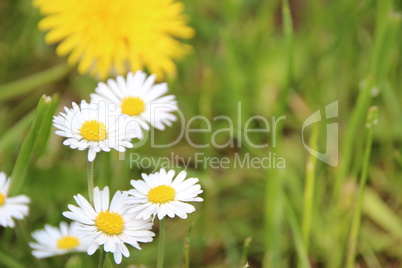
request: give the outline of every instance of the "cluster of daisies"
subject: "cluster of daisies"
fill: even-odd
[[[86,251],[90,256],[102,246],[104,251],[113,253],[115,262],[120,265],[123,256],[128,258],[130,254],[126,244],[141,250],[139,243],[151,242],[155,234],[151,231],[155,217],[162,219],[167,216],[172,218],[176,216],[185,219],[187,214],[195,211],[195,207],[185,202],[192,201],[203,201],[198,196],[202,191],[197,178],[186,178],[186,172],[182,171],[174,178],[175,172],[171,170],[167,172],[162,168],[160,171],[150,175],[142,174],[143,180],[132,180],[131,184],[134,188],[127,191],[117,191],[110,201],[110,194],[107,186],[102,190],[95,186],[93,193],[93,203],[89,202],[86,198],[79,194],[73,197],[78,205],[68,205],[69,211],[62,212],[64,216],[74,221],[69,225],[62,221],[59,228],[46,225],[44,229],[33,232],[33,237],[37,242],[29,244],[33,250],[33,255],[38,258],[44,258],[73,252]]]
[[[129,73],[126,78],[118,76],[116,80],[110,79],[106,83],[100,82],[91,97],[91,103],[82,100],[80,104],[72,103],[72,108],[65,108],[65,112],[54,118],[54,126],[59,129],[56,134],[67,138],[62,144],[69,146],[73,149],[83,150],[88,149],[88,161],[92,162],[95,158],[97,153],[101,151],[109,152],[112,148],[122,153],[128,148],[134,147],[131,140],[135,138],[139,139],[143,136],[142,131],[149,130],[150,125],[160,130],[164,130],[166,126],[170,126],[177,118],[171,113],[177,110],[177,103],[173,95],[163,96],[168,90],[166,83],[155,84],[155,76],[152,75],[147,78],[146,73],[139,71],[135,74]]]
[[[115,262],[120,264],[123,256],[128,257],[130,254],[127,245],[140,249],[139,243],[151,242],[155,234],[151,231],[155,217],[161,220],[167,216],[172,218],[176,216],[185,219],[187,214],[195,211],[195,207],[187,203],[192,201],[199,202],[203,200],[198,196],[202,191],[197,178],[186,178],[186,172],[182,171],[175,178],[175,172],[162,169],[154,174],[142,174],[142,180],[131,180],[132,189],[125,191],[116,191],[110,200],[109,187],[89,189],[89,200],[78,193],[74,198],[77,205],[68,205],[69,211],[63,212],[63,216],[73,221],[71,223],[61,222],[59,227],[46,225],[44,229],[35,231],[32,235],[35,241],[30,243],[33,255],[37,258],[44,258],[71,252],[87,252],[90,256],[100,249],[113,253]],[[65,137],[63,144],[73,149],[88,150],[88,163],[92,165],[97,153],[101,151],[109,152],[112,148],[121,152],[133,147],[132,139],[143,137],[143,132],[153,127],[162,130],[177,118],[171,113],[177,109],[177,104],[174,96],[164,94],[168,91],[166,83],[155,84],[155,76],[148,77],[141,70],[135,74],[129,73],[126,78],[118,76],[116,80],[110,79],[106,83],[100,82],[91,97],[91,102],[72,103],[72,108],[64,108],[64,112],[54,118],[54,125],[57,129],[56,134]],[[0,224],[5,227],[14,227],[14,219],[23,219],[28,213],[29,198],[24,195],[13,197],[6,196],[11,179],[7,179],[4,173],[0,173]]]
[[[88,150],[88,167],[93,167],[93,162],[100,151],[108,152],[113,149],[122,152],[133,147],[133,139],[142,139],[144,131],[148,131],[152,127],[162,130],[177,119],[172,113],[178,109],[174,95],[165,95],[168,89],[166,83],[155,84],[155,78],[162,79],[167,74],[176,73],[174,61],[191,51],[190,45],[180,43],[176,38],[189,39],[194,35],[194,30],[186,25],[187,17],[182,14],[183,4],[175,1],[105,0],[90,0],[86,1],[72,0],[34,0],[33,3],[44,16],[39,25],[40,30],[48,31],[45,41],[50,44],[59,43],[56,51],[59,56],[69,56],[68,64],[78,64],[79,73],[88,73],[101,79],[118,74],[126,74],[129,70],[138,72],[99,83],[89,102],[73,103],[71,108],[65,107],[64,112],[53,118],[54,125],[57,129],[56,134],[66,138],[63,144],[73,149]],[[154,234],[151,230],[154,218],[162,219],[167,216],[186,218],[188,213],[195,211],[194,207],[186,202],[203,200],[198,196],[202,191],[197,178],[186,179],[186,172],[181,172],[174,178],[175,172],[162,170],[153,174],[142,174],[143,180],[131,181],[133,189],[126,191],[117,191],[110,200],[109,188],[100,189],[93,186],[93,177],[88,176],[89,200],[80,195],[73,196],[78,206],[68,205],[69,210],[62,214],[73,223],[61,222],[59,228],[46,225],[44,229],[33,233],[34,242],[30,243],[35,257],[43,258],[75,251],[85,251],[91,255],[101,246],[105,252],[112,252],[116,263],[121,263],[122,256],[129,257],[129,251],[126,244],[140,249],[139,242],[152,242]],[[24,195],[8,197],[9,180],[4,173],[0,173],[0,225],[7,227],[14,227],[14,220],[24,218],[28,213],[29,198]],[[140,70],[145,67],[155,74],[148,77]]]

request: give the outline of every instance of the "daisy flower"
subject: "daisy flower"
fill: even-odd
[[[32,249],[33,249],[32,254],[37,258],[45,258],[57,255],[61,255],[72,252],[85,252],[87,249],[87,245],[81,243],[77,235],[77,231],[78,223],[73,222],[69,225],[65,222],[61,222],[59,228],[48,225],[45,225],[45,229],[38,230],[32,233],[32,237],[37,241],[35,243],[31,242],[29,244]]]
[[[0,225],[4,227],[10,227],[14,228],[15,224],[13,219],[21,220],[28,215],[29,209],[28,204],[30,203],[30,199],[25,195],[21,195],[13,197],[7,197],[10,184],[10,179],[5,176],[7,175],[3,172],[0,172]]]
[[[178,41],[176,38],[188,39],[194,36],[194,30],[187,25],[187,17],[182,14],[184,8],[183,4],[174,0],[117,0],[113,1],[107,0],[33,0],[34,4],[45,17],[39,22],[39,28],[44,31],[49,31],[46,36],[45,41],[49,44],[59,43],[56,51],[59,56],[66,56],[70,54],[68,60],[69,64],[75,64],[79,62],[77,70],[81,73],[87,73],[105,79],[110,75],[121,74],[146,68],[157,75],[159,79],[163,78],[164,74],[176,72],[176,67],[173,61],[182,57],[191,51],[191,47]]]
[[[138,249],[141,249],[138,242],[151,242],[155,234],[150,231],[152,224],[150,221],[136,219],[134,214],[127,212],[127,194],[117,191],[109,203],[109,190],[107,186],[101,191],[98,187],[94,187],[94,207],[80,194],[73,197],[79,206],[67,205],[70,210],[63,213],[64,216],[79,223],[78,230],[79,236],[82,241],[89,244],[87,252],[91,256],[102,244],[104,251],[113,253],[115,262],[120,265],[123,255],[128,258],[129,252],[125,244],[126,243]]]
[[[144,130],[149,130],[149,124],[160,130],[164,130],[166,125],[171,127],[171,121],[175,121],[176,117],[170,113],[177,110],[177,103],[173,95],[163,96],[168,90],[167,83],[154,84],[155,80],[154,74],[147,78],[145,72],[139,71],[134,74],[130,72],[126,79],[119,75],[116,80],[110,79],[106,83],[100,82],[95,90],[96,94],[91,94],[91,102],[97,103],[102,102],[109,102],[115,104],[118,108],[120,113],[127,115],[139,122]]]
[[[183,219],[187,218],[187,213],[191,213],[195,211],[195,207],[184,202],[191,201],[200,202],[204,200],[196,195],[203,192],[199,184],[197,184],[198,180],[197,178],[192,178],[186,179],[186,172],[182,171],[173,179],[175,172],[171,170],[167,172],[163,168],[160,171],[150,175],[142,174],[143,180],[131,180],[131,185],[135,188],[128,191],[130,196],[128,201],[134,205],[128,212],[132,212],[137,213],[137,218],[148,219],[157,215],[159,220],[163,219],[166,215],[172,218],[176,215]]]
[[[55,116],[53,122],[55,127],[59,129],[54,133],[67,138],[63,143],[73,149],[83,150],[88,149],[88,161],[92,162],[95,158],[96,154],[102,150],[108,152],[112,149],[114,149],[120,152],[124,152],[126,148],[131,148],[134,146],[128,140],[135,137],[141,138],[141,131],[137,123],[132,120],[127,116],[123,116],[110,106],[103,103],[97,104],[87,103],[83,100],[80,106],[72,102],[73,109],[65,108],[65,113]]]

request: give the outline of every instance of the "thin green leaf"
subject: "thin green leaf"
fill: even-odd
[[[290,204],[289,199],[286,198],[286,212],[290,227],[292,232],[299,261],[299,267],[306,268],[311,268],[310,263],[308,258],[308,254],[303,242],[302,234],[300,229],[300,225],[297,220],[297,216]]]
[[[38,152],[38,156],[41,156],[46,150],[47,145],[51,130],[53,117],[58,106],[59,101],[59,97],[56,95],[57,96],[53,96],[45,115],[37,137],[36,146],[35,150]]]
[[[12,182],[10,186],[10,195],[17,194],[23,185],[25,180],[27,170],[35,147],[38,140],[41,140],[39,136],[42,132],[41,128],[50,120],[52,116],[51,112],[54,106],[54,104],[49,96],[42,96],[37,107],[35,118],[34,122],[22,146],[15,165],[11,176],[12,178]]]

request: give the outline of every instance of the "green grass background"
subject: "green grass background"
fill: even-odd
[[[184,243],[190,226],[194,223],[190,237],[190,267],[243,267],[248,260],[250,267],[344,267],[348,250],[348,240],[363,161],[364,148],[367,137],[366,112],[371,105],[379,106],[379,118],[376,126],[368,170],[368,182],[362,205],[362,219],[356,257],[357,267],[402,267],[402,162],[401,149],[402,125],[401,2],[388,0],[347,1],[290,1],[290,17],[281,1],[233,0],[185,0],[185,4],[190,24],[198,33],[189,43],[194,47],[193,53],[179,62],[177,76],[168,78],[170,93],[176,95],[181,110],[187,120],[196,115],[204,116],[212,121],[215,116],[228,115],[238,127],[243,127],[247,119],[255,115],[267,117],[286,115],[286,119],[278,128],[276,148],[254,149],[244,145],[239,148],[193,148],[184,139],[172,148],[152,149],[149,143],[129,151],[145,157],[169,157],[171,152],[186,158],[194,157],[195,152],[209,156],[234,158],[235,154],[262,157],[274,152],[286,159],[286,169],[214,169],[191,166],[187,171],[190,176],[199,178],[204,190],[204,202],[196,205],[197,211],[184,220],[175,218],[167,221],[166,267],[182,267]],[[18,192],[28,194],[32,200],[29,217],[13,229],[0,229],[0,267],[96,267],[98,256],[79,254],[36,260],[29,252],[30,233],[47,223],[58,225],[74,194],[86,194],[86,153],[64,147],[61,138],[48,131],[49,122],[44,119],[42,132],[27,135],[34,120],[34,110],[43,94],[54,95],[48,113],[59,103],[58,110],[88,97],[96,85],[97,81],[64,66],[66,60],[55,55],[55,47],[44,44],[44,34],[36,28],[41,17],[28,0],[1,0],[0,8],[0,169],[11,176],[25,137],[31,137],[32,157],[27,153],[13,176],[26,178]],[[306,172],[306,163],[312,159],[301,143],[301,126],[308,115],[334,101],[339,101],[339,166],[334,168],[318,160],[312,170]],[[120,162],[117,152],[98,154],[95,163],[95,186],[109,185],[112,191],[130,189],[129,179],[139,179],[142,172],[151,172],[152,168],[144,169],[130,168],[128,159]],[[121,267],[155,267],[158,238],[152,243],[144,244],[142,252],[132,248],[130,258],[124,259]],[[181,124],[177,122],[164,132],[156,131],[157,141],[168,142],[177,139]],[[317,150],[325,151],[325,123],[318,126]],[[205,143],[211,141],[211,133],[192,133],[193,142]],[[271,143],[272,133],[260,133],[252,137],[256,143]],[[232,137],[224,133],[216,137],[222,143],[239,138],[237,131]],[[308,184],[306,177],[313,175],[314,188],[310,195],[305,193]],[[225,121],[216,121],[212,128],[216,130],[229,127]],[[311,217],[303,209],[311,201]],[[193,127],[206,127],[200,120],[193,122]],[[311,224],[308,232],[302,223],[309,220]],[[248,248],[243,245],[249,236],[252,240]],[[242,103],[242,113],[238,114],[237,103]],[[312,137],[310,128],[306,134],[308,140]],[[110,256],[108,266],[115,267]],[[262,128],[255,120],[253,127]]]

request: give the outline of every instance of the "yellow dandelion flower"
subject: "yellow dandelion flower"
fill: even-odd
[[[180,42],[175,38],[190,39],[194,34],[194,30],[186,25],[187,17],[182,14],[183,4],[174,0],[84,0],[34,0],[34,4],[45,17],[39,22],[39,28],[44,31],[49,31],[45,39],[48,44],[59,43],[56,51],[59,56],[68,56],[69,65],[78,63],[78,72],[83,73],[89,73],[93,76],[97,76],[101,79],[105,79],[110,75],[124,74],[130,71],[136,71],[146,67],[150,73],[155,73],[160,80],[167,74],[176,72],[176,67],[173,60],[181,58],[191,50],[190,46]]]

